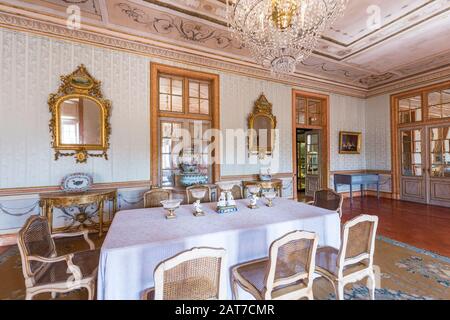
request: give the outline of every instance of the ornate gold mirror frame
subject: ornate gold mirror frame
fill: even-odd
[[[61,84],[57,93],[50,94],[48,101],[49,108],[51,113],[51,119],[49,125],[52,138],[52,146],[55,150],[55,160],[57,160],[62,156],[75,156],[76,163],[86,163],[88,157],[103,157],[108,160],[107,150],[109,149],[109,141],[111,130],[110,124],[111,102],[103,98],[101,87],[101,82],[92,77],[84,65],[80,65],[73,73],[65,76],[61,76]],[[100,135],[98,144],[64,144],[61,140],[61,104],[68,100],[78,99],[93,101],[100,109]],[[95,154],[89,151],[97,151]]]
[[[261,94],[257,101],[255,103],[253,112],[249,115],[248,119],[249,135],[249,151],[252,156],[256,154],[261,158],[272,155],[274,147],[275,137],[275,131],[277,124],[276,117],[272,113],[272,109],[273,105],[268,101],[264,94]],[[266,128],[271,141],[265,140],[270,144],[266,147],[262,147],[258,145],[257,139],[259,134],[258,130],[263,128],[255,128],[255,121],[260,117],[267,118],[269,123],[270,123],[270,127]]]

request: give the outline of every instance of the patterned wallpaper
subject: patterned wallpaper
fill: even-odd
[[[291,104],[291,86],[205,68],[195,67],[176,62],[166,61],[88,45],[74,43],[0,28],[0,149],[2,153],[0,159],[0,188],[28,187],[57,185],[64,175],[75,172],[88,172],[94,175],[95,182],[114,182],[140,180],[148,180],[150,175],[149,84],[149,61],[220,74],[221,89],[221,128],[246,128],[246,119],[259,95],[263,92],[274,106],[274,112],[278,121],[280,147],[276,151],[278,173],[292,172]],[[81,63],[85,64],[90,72],[103,83],[104,96],[112,101],[112,127],[110,160],[90,158],[87,164],[77,166],[73,158],[66,158],[54,162],[48,129],[49,113],[47,103],[48,94],[58,89],[60,75],[70,73]],[[374,137],[368,137],[388,127],[387,118],[381,118],[377,124],[368,121],[368,102],[361,99],[331,94],[331,170],[349,170],[364,169],[374,164],[382,168],[382,163],[390,161],[383,159],[382,145],[376,148],[363,146],[362,155],[346,156],[338,154],[338,134],[340,130],[363,131],[365,141],[375,141]],[[33,209],[29,214],[36,213],[36,196],[0,198],[4,206],[15,213]],[[245,175],[259,173],[259,165],[244,164],[240,165],[223,165],[222,175]],[[21,226],[26,216],[5,215],[0,213],[0,234]],[[130,192],[124,190],[123,207],[135,202],[142,190]],[[292,194],[292,187],[287,180],[284,187],[287,193]]]
[[[112,182],[149,179],[149,131],[148,127],[149,99],[148,60],[147,58],[90,46],[76,44],[23,33],[0,29],[0,149],[2,153],[0,160],[0,188],[24,187],[57,185],[65,174],[82,171],[92,173],[96,182]],[[59,76],[72,72],[80,63],[84,63],[94,76],[102,81],[105,96],[113,102],[111,122],[112,128],[110,161],[91,158],[86,165],[76,165],[73,158],[65,158],[58,161],[53,161],[53,151],[50,147],[50,137],[48,124],[50,117],[47,103],[48,95],[56,91],[59,85]]]

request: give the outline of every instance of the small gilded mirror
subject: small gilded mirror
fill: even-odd
[[[250,154],[256,154],[262,158],[268,155],[272,155],[275,140],[274,133],[277,123],[276,117],[272,113],[272,104],[267,99],[263,93],[255,103],[253,112],[249,116],[248,122],[249,130],[249,150]]]
[[[50,95],[49,102],[50,111],[52,115],[50,123],[50,130],[52,133],[53,141],[52,145],[55,150],[55,159],[57,160],[62,156],[75,156],[77,162],[82,163],[86,162],[88,157],[103,157],[107,160],[107,151],[109,147],[109,139],[110,131],[109,118],[111,105],[109,101],[104,99],[101,92],[100,83],[91,76],[82,64],[75,72],[67,76],[61,76],[62,83],[57,93]]]

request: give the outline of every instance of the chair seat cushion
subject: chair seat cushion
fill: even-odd
[[[40,286],[50,284],[65,282],[69,280],[73,280],[73,275],[68,268],[66,260],[59,262],[48,264],[48,267],[45,268],[40,275],[36,277],[36,285]],[[83,251],[75,253],[74,252],[73,263],[80,268],[83,278],[94,277],[96,276],[99,262],[100,250],[96,248],[96,250]]]
[[[266,274],[268,271],[269,258],[258,260],[240,265],[234,268],[234,273],[237,277],[237,279],[243,286],[247,288],[252,295],[256,298],[263,299],[264,290],[265,288]],[[283,296],[295,291],[301,290],[307,287],[303,280],[301,280],[291,284],[274,288],[271,295],[273,299]],[[284,266],[279,264],[277,267],[277,272],[281,275],[285,274],[288,275],[292,274],[291,266]],[[284,268],[290,269],[285,272]]]
[[[317,249],[316,254],[316,270],[319,273],[327,272],[329,276],[337,277],[338,274],[337,263],[339,252],[336,248],[330,247],[322,247]],[[343,277],[351,274],[362,270],[367,268],[367,265],[361,262],[350,266],[346,266],[343,273]]]

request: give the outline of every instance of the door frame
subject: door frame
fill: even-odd
[[[423,126],[446,124],[450,123],[449,119],[428,120],[427,99],[428,92],[449,87],[450,85],[450,81],[443,82],[403,92],[394,94],[390,96],[391,112],[391,157],[392,179],[392,198],[397,200],[401,199],[400,181],[401,173],[401,159],[398,153],[399,147],[399,130],[405,127],[414,125]],[[422,98],[422,121],[411,124],[399,124],[398,105],[398,101],[410,97],[415,96],[420,94]]]
[[[329,138],[330,130],[329,112],[330,104],[330,99],[329,95],[322,94],[295,89],[292,89],[292,147],[293,169],[293,198],[297,200],[297,148],[296,144],[297,140],[297,129],[310,129],[321,130],[321,153],[322,157],[321,170],[322,175],[321,180],[321,188],[327,188],[329,184],[330,153],[330,136]],[[324,102],[322,110],[322,126],[298,125],[296,119],[296,100],[297,96],[302,96],[308,98],[314,98],[323,100]]]

